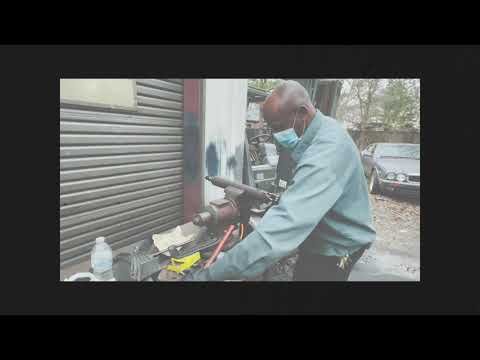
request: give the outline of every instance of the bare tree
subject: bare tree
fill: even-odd
[[[380,79],[358,79],[353,82],[353,90],[358,102],[360,110],[360,129],[362,129],[370,122],[372,114],[374,110],[377,99],[377,93],[379,86]]]
[[[344,79],[337,112],[338,119],[347,124],[349,128],[360,130],[359,137],[356,141],[361,150],[365,147],[367,142],[365,129],[374,123],[381,125],[384,130],[409,129],[415,128],[419,130],[420,124],[420,83],[419,79]]]
[[[339,121],[343,122],[347,128],[354,127],[356,128],[360,118],[358,103],[357,98],[354,91],[353,86],[355,79],[343,79],[342,82],[341,92],[339,97],[337,111],[336,115]]]
[[[358,104],[360,116],[359,122],[357,124],[357,129],[361,131],[359,139],[359,148],[363,149],[366,145],[367,140],[364,131],[372,120],[372,118],[378,114],[378,98],[380,86],[380,79],[354,79],[352,83],[352,90]]]

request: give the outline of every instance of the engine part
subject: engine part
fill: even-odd
[[[206,211],[200,213],[194,216],[192,220],[193,223],[198,226],[204,226],[217,225],[228,222],[240,216],[240,211],[237,204],[234,201],[226,199],[220,199],[212,201],[206,208]]]

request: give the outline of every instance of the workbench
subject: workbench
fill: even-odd
[[[79,263],[65,267],[60,269],[60,281],[62,281],[66,278],[71,276],[76,273],[83,272],[89,272],[90,267],[91,265],[90,260],[90,256],[87,259]],[[135,247],[140,245],[143,240],[117,249],[112,250],[114,259],[119,253],[130,253]],[[181,227],[182,233],[186,236],[193,234],[198,231],[198,227],[197,227],[190,222],[179,226]],[[162,234],[171,231],[170,230],[162,233]],[[106,237],[108,241],[108,234]]]

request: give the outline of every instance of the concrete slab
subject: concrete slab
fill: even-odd
[[[388,272],[382,269],[374,264],[367,264],[357,263],[353,269],[349,278],[349,282],[350,281],[370,282],[375,281],[389,281],[387,282],[396,281],[407,281],[409,282],[414,281],[418,281],[414,279],[414,278]]]

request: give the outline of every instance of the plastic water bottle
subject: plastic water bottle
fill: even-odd
[[[105,241],[105,237],[98,237],[95,242],[94,246],[91,253],[91,264],[93,271],[94,276],[100,281],[115,281],[112,268],[113,262],[113,256],[112,251],[109,245]]]

